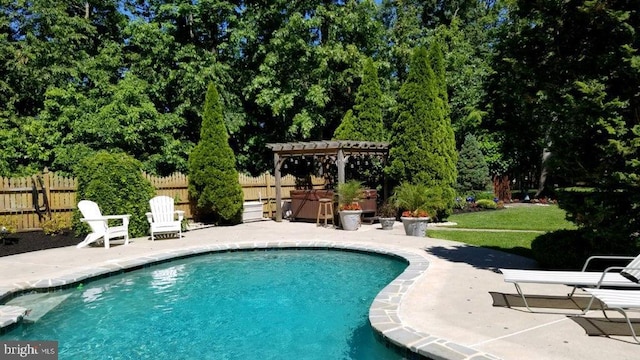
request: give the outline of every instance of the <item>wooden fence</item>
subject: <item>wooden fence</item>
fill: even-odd
[[[12,225],[19,231],[37,230],[42,228],[43,222],[56,218],[70,226],[74,210],[77,208],[77,179],[62,177],[46,170],[42,173],[31,177],[11,178],[0,177],[0,225]],[[186,219],[192,219],[195,206],[188,195],[188,176],[178,173],[165,177],[158,177],[142,173],[144,177],[149,180],[156,190],[156,195],[166,195],[175,199],[176,209],[185,211]],[[244,201],[261,201],[263,205],[263,216],[270,218],[275,215],[275,178],[267,172],[257,177],[251,177],[243,174],[239,174],[239,181],[243,189]],[[290,175],[282,177],[281,187],[283,200],[290,200],[290,190],[307,187],[310,179],[313,188],[322,189],[325,185],[325,179],[318,177],[312,177],[305,182]]]

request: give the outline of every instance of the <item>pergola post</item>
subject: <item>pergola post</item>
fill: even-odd
[[[282,222],[282,205],[281,182],[281,166],[278,152],[274,152],[274,163],[275,189],[276,194],[275,195],[276,207],[275,222]]]
[[[338,149],[337,154],[337,158],[336,162],[338,174],[338,184],[341,184],[345,182],[345,164],[346,160],[342,149]]]

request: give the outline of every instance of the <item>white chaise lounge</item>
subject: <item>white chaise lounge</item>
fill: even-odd
[[[633,288],[640,288],[638,281],[640,277],[640,255],[636,257],[618,256],[591,256],[585,263],[581,271],[554,271],[534,270],[512,269],[500,269],[506,282],[514,284],[518,293],[521,297],[526,308],[532,312],[542,312],[532,310],[520,285],[528,283],[533,284],[565,285],[574,287],[568,295],[569,299],[573,296],[577,288],[594,288],[598,289],[602,287]],[[609,267],[603,271],[588,271],[589,264],[595,259],[620,260],[632,260],[624,267],[616,266]],[[581,312],[583,314],[589,311],[593,301],[593,297],[588,306]]]
[[[595,298],[601,301],[605,305],[602,310],[605,317],[610,320],[606,313],[607,309],[615,310],[621,313],[624,317],[630,329],[633,339],[640,344],[640,340],[637,336],[627,312],[631,310],[640,311],[640,290],[628,290],[606,289],[584,289]]]

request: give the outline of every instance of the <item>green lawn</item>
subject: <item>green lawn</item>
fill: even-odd
[[[493,211],[484,211],[459,214],[450,216],[448,220],[457,223],[457,228],[484,229],[532,230],[535,231],[552,231],[562,229],[575,229],[575,225],[565,219],[566,212],[555,205],[532,205],[526,206],[507,207],[504,209]]]
[[[563,229],[575,229],[575,225],[565,220],[565,211],[554,205],[546,206],[521,206],[492,211],[484,211],[453,215],[447,220],[459,224],[451,228],[458,228],[466,230],[434,230],[430,229],[426,232],[429,237],[455,241],[504,251],[531,258],[531,243],[536,237],[545,232]],[[471,231],[466,229],[496,229],[505,231]]]

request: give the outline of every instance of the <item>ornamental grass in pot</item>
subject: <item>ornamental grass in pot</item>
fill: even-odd
[[[426,236],[427,223],[431,220],[427,211],[430,196],[427,186],[420,184],[416,184],[404,182],[394,189],[394,193],[392,197],[394,203],[398,208],[402,210],[401,219],[407,235],[423,237]]]

